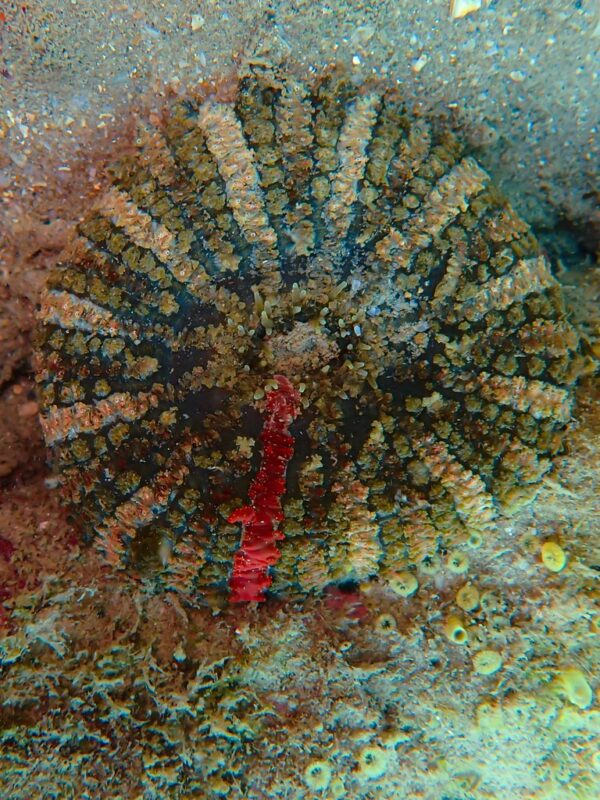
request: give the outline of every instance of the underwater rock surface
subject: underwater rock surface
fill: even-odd
[[[63,264],[51,277],[39,311],[36,366],[45,440],[52,449],[63,496],[107,560],[137,573],[161,575],[164,584],[217,604],[231,592],[235,561],[252,524],[242,512],[254,487],[253,510],[262,527],[245,553],[247,590],[236,598],[262,600],[266,589],[290,595],[304,594],[333,582],[360,581],[377,574],[406,584],[410,572],[452,552],[458,574],[469,550],[493,533],[498,512],[513,511],[533,496],[561,446],[563,430],[570,419],[573,383],[586,364],[578,335],[565,317],[559,288],[534,237],[452,134],[406,113],[399,92],[378,82],[356,86],[344,72],[331,68],[308,86],[271,68],[253,68],[236,83],[174,103],[161,120],[140,124],[135,152],[113,168],[113,185],[86,216]],[[298,396],[298,410],[264,434],[269,408],[286,385]]]

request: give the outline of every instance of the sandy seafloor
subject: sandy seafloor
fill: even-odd
[[[277,603],[230,617],[184,606],[170,595],[154,596],[103,566],[68,525],[52,490],[39,426],[30,359],[34,307],[42,284],[135,110],[150,107],[169,85],[189,87],[249,59],[291,62],[300,74],[336,59],[361,76],[376,73],[401,82],[408,103],[457,125],[480,159],[554,257],[572,315],[599,355],[600,311],[598,165],[600,6],[596,0],[493,0],[462,19],[451,19],[448,0],[329,3],[298,2],[37,0],[0,3],[0,552],[0,795],[4,798],[346,798],[454,800],[590,800],[600,795],[600,733],[597,588],[599,531],[600,395],[594,374],[581,382],[567,450],[531,505],[503,524],[477,555],[473,577],[491,598],[487,612],[503,668],[489,676],[475,674],[469,652],[447,643],[439,630],[445,607],[457,588],[456,575],[438,575],[435,592],[393,602],[377,584],[366,593],[367,622],[356,625],[326,616],[318,599],[292,607]],[[552,574],[540,563],[540,545],[546,540],[558,541],[568,556],[564,570]],[[139,720],[143,702],[161,713],[152,726]],[[394,613],[398,629],[384,633],[378,621],[382,613]],[[585,683],[569,690],[569,677],[578,674]]]

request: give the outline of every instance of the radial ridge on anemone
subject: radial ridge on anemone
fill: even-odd
[[[264,589],[290,596],[318,590],[328,584],[413,568],[442,549],[493,534],[496,517],[531,497],[559,451],[571,413],[573,386],[585,360],[577,333],[566,318],[558,285],[534,236],[453,133],[406,112],[399,89],[377,81],[358,85],[340,68],[330,68],[306,84],[275,67],[249,67],[226,98],[217,92],[175,100],[158,123],[140,122],[134,151],[113,167],[111,188],[90,208],[62,262],[50,278],[39,309],[36,367],[43,427],[67,505],[110,564],[159,576],[169,585],[200,598],[228,597],[235,567],[253,547],[268,553],[260,586],[245,599],[263,599]],[[286,393],[289,408],[272,411],[279,391]]]

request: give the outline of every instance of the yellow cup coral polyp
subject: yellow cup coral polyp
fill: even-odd
[[[413,573],[407,571],[403,571],[394,574],[389,577],[387,582],[391,590],[397,595],[401,597],[409,597],[417,591],[419,584],[417,579]]]
[[[366,746],[359,754],[357,775],[361,781],[370,781],[381,777],[387,772],[388,764],[388,756],[386,750],[378,746]]]
[[[461,619],[455,615],[451,615],[447,619],[444,625],[444,633],[448,640],[455,644],[464,645],[468,644],[468,634]]]
[[[588,708],[591,704],[593,700],[593,692],[591,687],[582,671],[571,666],[560,671],[557,677],[558,688],[563,691],[570,702],[582,709]]]
[[[314,791],[322,791],[328,788],[332,777],[332,768],[328,761],[324,760],[316,760],[308,764],[304,772],[304,779],[307,786]]]
[[[541,558],[545,567],[552,572],[559,572],[565,567],[567,559],[566,554],[559,544],[553,541],[546,541],[541,548]]]
[[[466,584],[456,593],[456,604],[465,611],[473,611],[479,606],[480,596],[478,589],[470,584]]]
[[[491,650],[480,650],[473,658],[473,663],[474,671],[481,675],[491,675],[498,671],[502,666],[502,658],[499,652]]]

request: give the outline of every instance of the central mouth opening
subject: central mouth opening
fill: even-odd
[[[336,341],[321,328],[309,322],[295,322],[291,329],[286,332],[276,333],[264,340],[261,356],[263,360],[271,363],[278,373],[291,377],[300,375],[308,376],[322,369],[340,355],[340,348]]]

